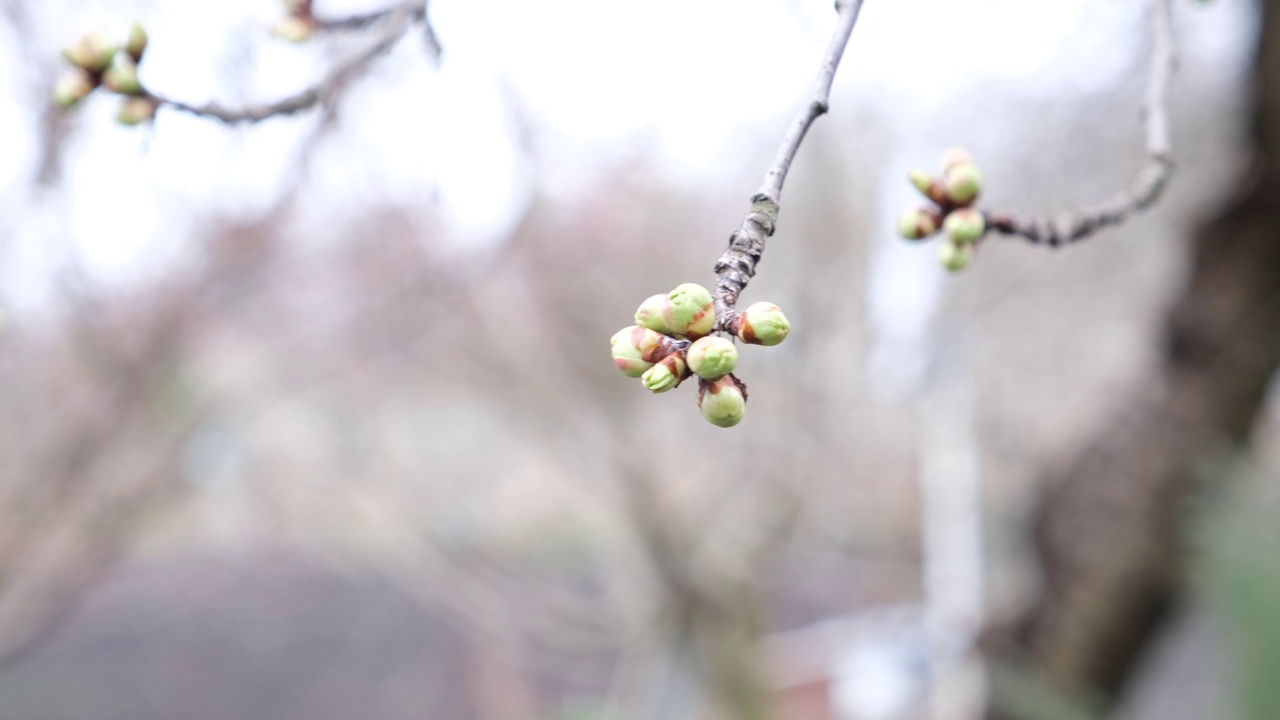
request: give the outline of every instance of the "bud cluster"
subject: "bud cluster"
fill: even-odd
[[[954,272],[964,269],[972,262],[977,245],[986,234],[986,219],[983,213],[973,207],[982,190],[982,174],[968,152],[960,148],[951,148],[942,157],[943,175],[940,179],[927,171],[915,170],[908,173],[908,179],[933,205],[906,211],[899,217],[897,229],[900,235],[909,240],[923,240],[941,231],[946,236],[939,248],[938,255],[940,263],[948,270]]]
[[[666,294],[652,295],[640,305],[634,316],[635,324],[619,331],[611,339],[611,353],[615,364],[626,376],[640,379],[645,388],[657,394],[671,390],[693,374],[699,378],[698,404],[703,416],[711,423],[721,427],[732,427],[743,419],[747,395],[745,384],[733,374],[738,362],[738,350],[733,338],[712,334],[717,328],[713,296],[704,286],[685,282]],[[719,329],[744,343],[770,346],[780,344],[790,332],[790,324],[779,308],[772,303],[758,302],[730,316]]]
[[[282,0],[286,10],[286,15],[272,28],[272,34],[282,39],[295,43],[302,43],[311,39],[320,24],[312,11],[312,0]]]
[[[134,23],[123,44],[116,44],[100,32],[89,32],[61,53],[72,67],[56,80],[52,93],[52,101],[59,108],[68,111],[100,86],[124,99],[117,118],[124,125],[135,125],[151,120],[161,101],[145,91],[138,77],[138,65],[142,60],[148,44],[148,34],[140,24]]]

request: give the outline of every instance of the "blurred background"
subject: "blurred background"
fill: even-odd
[[[1280,718],[1279,402],[1267,389],[1280,355],[1280,175],[1267,158],[1280,156],[1280,2],[1175,0],[1179,64],[1169,97],[1177,172],[1160,205],[1121,227],[1060,251],[992,239],[968,271],[948,276],[929,247],[896,238],[896,215],[918,201],[904,174],[963,144],[986,172],[986,208],[1052,214],[1121,190],[1144,160],[1140,107],[1151,48],[1146,3],[1135,1],[867,0],[835,83],[831,113],[814,124],[789,177],[777,231],[744,300],[780,303],[795,329],[779,348],[745,348],[739,373],[752,388],[746,421],[729,431],[705,423],[689,386],[655,398],[611,367],[604,345],[644,298],[684,282],[704,283],[810,87],[834,20],[830,2],[795,0],[431,1],[427,15],[444,52],[436,62],[418,26],[310,112],[235,127],[161,107],[152,126],[118,126],[116,98],[97,93],[66,115],[49,108],[60,50],[91,29],[121,37],[137,19],[153,38],[140,70],[145,86],[175,100],[243,106],[295,93],[369,45],[378,28],[323,34],[300,46],[270,36],[284,9],[273,0],[2,0],[0,25],[0,717],[50,720],[273,719],[590,720],[714,718],[871,720]],[[316,15],[338,18],[384,8],[394,0],[315,0]]]

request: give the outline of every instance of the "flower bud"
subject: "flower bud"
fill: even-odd
[[[667,295],[661,311],[663,321],[672,333],[696,338],[709,334],[715,325],[714,305],[712,295],[705,287],[694,283],[686,283],[678,286]]]
[[[52,91],[52,100],[55,105],[63,110],[69,110],[92,92],[95,86],[93,80],[83,69],[77,67],[71,69],[57,79]]]
[[[983,179],[980,170],[972,162],[955,164],[946,171],[947,195],[955,203],[959,205],[966,205],[972,203],[982,191]]]
[[[784,341],[791,329],[790,323],[777,305],[766,302],[752,303],[745,311],[738,313],[734,320],[732,329],[739,338],[747,343],[768,346],[774,346]]]
[[[149,38],[143,26],[139,23],[135,22],[131,27],[125,47],[126,52],[136,63],[141,61],[149,42]]]
[[[655,393],[665,392],[678,386],[683,379],[690,374],[683,353],[673,352],[654,365],[641,376],[642,382],[647,389]]]
[[[941,215],[935,208],[922,208],[905,211],[898,219],[897,230],[902,237],[911,240],[918,240],[926,238],[937,232],[942,221]]]
[[[726,338],[708,336],[695,341],[688,350],[687,361],[690,369],[701,378],[711,380],[726,376],[735,369],[738,357],[738,351],[734,343]]]
[[[943,267],[952,272],[957,272],[966,268],[972,261],[974,257],[974,245],[967,243],[958,243],[950,238],[940,244],[938,254],[939,260]]]
[[[302,43],[308,41],[312,36],[315,29],[315,22],[313,18],[290,15],[281,19],[272,30],[272,34],[287,41],[295,43]]]
[[[975,242],[983,236],[986,230],[984,216],[980,211],[969,208],[955,210],[948,215],[943,225],[944,230],[951,239],[958,244],[967,244]]]
[[[676,349],[674,341],[652,330],[638,326],[630,326],[616,333],[611,339],[611,353],[616,366],[628,377],[639,377],[656,363]]]
[[[700,382],[698,402],[701,413],[709,422],[720,427],[731,427],[738,424],[744,416],[746,399],[743,390],[733,376],[727,375],[717,380],[711,381],[704,380]]]
[[[128,54],[117,54],[112,63],[102,77],[102,83],[108,89],[121,95],[134,96],[142,94],[142,87],[138,78],[136,64]]]
[[[634,318],[637,325],[665,334],[671,334],[671,330],[667,326],[662,317],[662,309],[668,296],[664,294],[656,294],[646,299],[639,307],[636,312]]]
[[[159,103],[153,98],[145,96],[127,97],[117,116],[117,120],[122,124],[128,126],[135,126],[153,119]]]
[[[928,199],[938,205],[947,204],[947,192],[945,187],[940,181],[927,171],[917,169],[908,172],[908,179],[917,190]]]
[[[945,151],[941,159],[941,163],[944,174],[950,171],[954,166],[967,163],[972,164],[974,160],[971,154],[963,148],[959,147],[952,147]]]
[[[93,74],[101,73],[108,67],[116,53],[117,49],[106,36],[98,32],[91,32],[82,37],[76,44],[63,50],[62,55],[68,62]]]

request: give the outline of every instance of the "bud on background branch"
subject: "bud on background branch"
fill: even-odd
[[[138,65],[144,58],[150,39],[141,23],[132,26],[123,45],[117,46],[101,33],[91,31],[62,53],[64,58],[85,74],[70,73],[59,79],[52,91],[52,102],[62,110],[70,110],[99,86],[128,98],[145,99],[147,103],[125,100],[118,117],[126,125],[140,124],[153,118],[158,107],[166,107],[229,124],[258,122],[274,117],[296,114],[310,109],[333,96],[353,78],[386,53],[414,26],[421,25],[431,41],[428,45],[433,61],[439,61],[439,47],[427,16],[428,0],[415,0],[397,3],[385,9],[359,15],[329,20],[315,17],[310,0],[285,0],[285,15],[272,31],[275,36],[294,42],[306,42],[316,31],[347,32],[368,31],[374,38],[363,50],[335,66],[316,84],[271,103],[231,109],[214,102],[195,106],[147,88],[138,78]]]
[[[1173,166],[1167,109],[1168,82],[1177,62],[1173,40],[1171,0],[1148,0],[1152,37],[1150,66],[1142,109],[1146,130],[1146,160],[1128,189],[1102,203],[1051,218],[1035,217],[1020,219],[1014,213],[967,210],[977,199],[983,187],[982,174],[967,151],[957,148],[947,151],[942,158],[944,180],[940,180],[923,171],[914,170],[908,173],[908,179],[923,195],[936,205],[949,239],[949,245],[939,249],[939,257],[944,267],[955,272],[972,263],[973,249],[965,246],[978,242],[990,232],[1019,237],[1032,243],[1054,247],[1088,238],[1100,230],[1123,222],[1134,214],[1150,207],[1159,199],[1172,176]],[[897,230],[905,239],[918,240],[928,236],[928,224],[909,211],[898,219]]]

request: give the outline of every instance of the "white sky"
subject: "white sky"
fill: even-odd
[[[432,17],[446,49],[441,69],[431,69],[416,38],[403,42],[348,99],[339,142],[329,142],[312,162],[311,192],[324,199],[310,219],[319,227],[375,196],[440,202],[449,227],[460,242],[496,237],[514,220],[529,188],[515,148],[507,93],[513,93],[532,116],[549,151],[549,183],[570,192],[641,138],[656,151],[655,163],[681,182],[724,183],[742,169],[734,152],[793,110],[808,89],[834,18],[829,0],[432,0]],[[77,111],[82,121],[69,154],[67,193],[33,199],[26,189],[35,164],[31,103],[13,38],[5,38],[0,64],[0,133],[11,141],[0,155],[0,205],[12,234],[0,250],[0,305],[38,306],[66,252],[76,252],[93,278],[122,283],[163,266],[178,251],[194,206],[252,214],[271,206],[311,119],[285,119],[230,131],[214,122],[163,111],[152,131],[117,127],[113,98],[98,97]],[[1141,50],[1145,3],[1135,0],[867,0],[832,94],[836,106],[856,93],[894,98],[905,135],[919,138],[896,149],[886,175],[885,238],[873,261],[870,310],[890,353],[884,367],[897,367],[929,323],[941,276],[931,251],[894,241],[891,224],[899,209],[914,201],[901,173],[908,167],[933,165],[940,149],[965,137],[935,138],[917,118],[944,111],[978,86],[998,81],[1024,95],[1043,93],[1068,99],[1112,86]],[[135,17],[146,23],[154,39],[142,70],[146,84],[182,99],[265,100],[293,91],[318,75],[320,48],[273,41],[266,31],[281,10],[274,0],[75,2],[31,3],[50,46],[70,44],[84,30],[99,28],[121,35]],[[1240,57],[1251,10],[1247,0],[1217,0],[1209,6],[1177,3],[1184,57]],[[317,11],[334,15],[382,6],[380,1],[317,0]],[[251,98],[228,96],[241,79]]]

